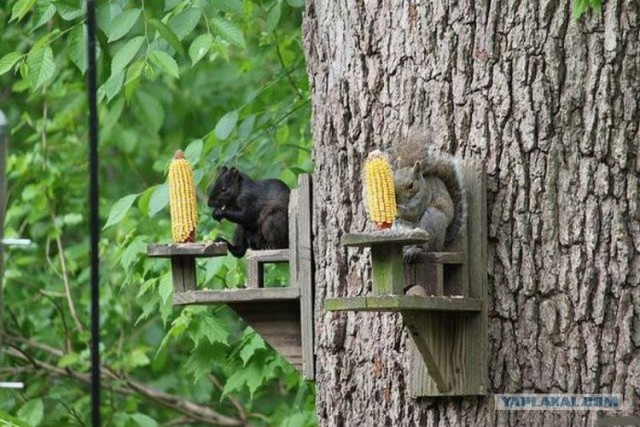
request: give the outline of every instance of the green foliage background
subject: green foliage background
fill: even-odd
[[[172,308],[169,262],[145,258],[146,243],[170,240],[166,170],[175,149],[184,149],[195,168],[200,200],[199,240],[231,235],[233,226],[212,221],[206,209],[206,188],[220,165],[235,165],[255,178],[279,177],[293,187],[298,174],[311,171],[309,123],[309,93],[300,38],[302,0],[103,0],[98,2],[101,210],[105,226],[101,239],[101,314],[103,374],[103,420],[109,426],[202,425],[315,425],[314,388],[227,309],[207,307]],[[87,203],[88,172],[87,167],[85,11],[83,0],[11,0],[0,3],[0,107],[9,118],[11,133],[8,161],[8,206],[5,235],[32,239],[33,247],[9,249],[6,253],[4,332],[0,366],[0,381],[26,381],[24,392],[0,390],[0,419],[7,425],[55,426],[88,425],[90,405],[87,381],[89,366],[89,289]],[[228,256],[199,264],[200,288],[235,287],[244,282],[244,263]],[[286,280],[286,272],[273,270],[270,278],[277,283]]]

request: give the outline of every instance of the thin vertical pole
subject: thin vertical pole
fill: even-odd
[[[4,236],[4,226],[6,206],[6,158],[8,134],[8,125],[5,117],[2,111],[0,111],[0,350],[3,345],[2,333],[4,332],[3,318],[4,312],[3,286],[4,280],[4,246],[3,242]]]
[[[87,0],[87,47],[88,51],[87,84],[89,115],[89,167],[90,173],[89,202],[90,212],[89,217],[91,264],[91,389],[92,415],[92,426],[97,427],[101,425],[100,408],[100,380],[99,321],[100,317],[99,310],[99,222],[98,137],[97,84],[95,33],[96,25],[94,0]]]

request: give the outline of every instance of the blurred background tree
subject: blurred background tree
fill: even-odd
[[[302,0],[180,0],[148,1],[98,1],[101,210],[105,226],[101,240],[101,307],[103,378],[102,410],[105,426],[195,425],[315,425],[314,388],[227,308],[195,307],[172,309],[170,264],[145,258],[146,243],[170,240],[166,170],[174,151],[182,148],[194,166],[200,199],[199,240],[231,235],[233,226],[212,221],[205,206],[206,188],[221,165],[235,165],[256,179],[277,177],[294,187],[298,174],[312,171],[309,92],[300,37]],[[7,163],[8,205],[5,235],[32,239],[32,247],[6,251],[4,286],[4,344],[0,357],[0,381],[25,381],[24,391],[0,390],[0,418],[17,425],[87,425],[90,409],[88,386],[89,352],[89,269],[87,223],[86,35],[83,0],[10,0],[0,5],[0,108],[6,113],[12,130]],[[244,280],[244,262],[228,257],[199,263],[201,288],[238,287]],[[286,281],[286,271],[272,269],[270,280]]]

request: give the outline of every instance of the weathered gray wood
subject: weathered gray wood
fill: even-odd
[[[296,300],[274,300],[256,303],[256,300],[230,303],[230,307],[235,311],[270,345],[298,370],[302,372],[303,363],[302,338],[300,325],[301,321],[300,302]],[[287,290],[294,290],[292,287]]]
[[[227,254],[227,245],[223,242],[195,242],[193,243],[178,243],[156,244],[149,244],[147,247],[147,255],[150,257],[170,257],[182,255],[187,256],[191,256],[204,258],[209,257],[223,256]]]
[[[373,284],[372,292],[376,295],[402,295],[405,284],[405,269],[402,257],[402,250],[403,246],[400,244],[387,244],[383,245],[376,245],[371,248],[371,252]]]
[[[467,240],[468,244],[469,298],[460,299],[478,301],[478,310],[475,314],[441,313],[432,312],[428,313],[403,312],[403,319],[419,332],[421,341],[411,341],[409,345],[410,365],[410,388],[412,396],[473,395],[485,395],[488,374],[486,349],[488,344],[487,326],[486,263],[486,180],[482,164],[478,162],[468,160],[462,162],[461,175],[462,183],[467,192],[468,206]],[[442,390],[439,380],[434,379],[428,365],[433,361],[425,359],[424,344],[429,348],[430,353],[438,367],[436,374],[444,376],[446,382],[450,387],[446,392]],[[465,286],[464,278],[445,288],[445,294],[452,292],[465,292],[463,287],[457,288],[453,286]],[[450,272],[444,271],[449,280],[457,275],[464,277],[464,269]],[[459,268],[462,266],[444,266],[448,268]]]
[[[345,234],[342,238],[341,242],[343,246],[358,247],[372,247],[378,245],[383,245],[396,244],[407,245],[425,243],[430,240],[427,232],[420,230],[402,231],[386,230],[373,231]]]
[[[173,283],[174,295],[177,293],[195,290],[197,285],[196,272],[195,258],[191,256],[171,256],[172,279]]]
[[[427,297],[396,295],[391,296],[373,296],[361,297],[329,298],[325,300],[324,305],[325,310],[330,311],[379,311],[392,312],[415,311],[436,311],[477,312],[482,310],[483,305],[483,301],[479,299],[469,298]]]
[[[403,320],[405,325],[413,342],[413,348],[420,353],[422,361],[427,368],[427,372],[431,380],[435,385],[438,393],[442,394],[451,391],[451,374],[447,357],[448,355],[441,352],[433,353],[443,348],[432,339],[433,327],[425,330],[424,325],[425,317],[430,317],[430,314],[410,312],[403,312]],[[449,338],[449,342],[453,341],[451,336],[448,337],[443,333],[438,336]],[[448,326],[445,330],[449,330]]]
[[[289,249],[277,249],[275,250],[248,250],[245,256],[247,260],[256,261],[262,263],[272,263],[289,262]]]
[[[251,289],[244,288],[238,289],[210,290],[200,290],[175,293],[173,301],[174,305],[203,304],[228,304],[236,302],[243,302],[259,304],[267,301],[288,300],[297,300],[301,297],[299,288],[286,287],[284,288],[273,288]]]
[[[300,325],[302,338],[303,372],[305,378],[311,380],[315,378],[314,325],[313,321],[314,317],[313,260],[311,226],[312,183],[309,175],[300,175],[299,180],[299,188],[296,201],[298,208],[297,220],[295,225],[297,241],[297,258],[290,266],[296,276],[291,276],[297,278],[295,282],[300,289],[301,293],[300,307],[301,319]]]
[[[427,252],[425,255],[426,261],[429,263],[454,264],[460,264],[464,263],[464,252]]]
[[[297,269],[299,245],[298,244],[298,214],[299,210],[298,189],[293,189],[290,194],[289,209],[289,268],[290,286],[300,286],[298,279],[298,273]]]
[[[263,265],[254,259],[247,259],[247,273],[245,287],[255,289],[264,287],[263,274]]]

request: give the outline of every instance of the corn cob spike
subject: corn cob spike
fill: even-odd
[[[172,236],[174,241],[178,243],[191,242],[195,241],[195,233],[198,219],[197,212],[197,200],[192,168],[190,164],[186,159],[182,150],[177,150],[169,167],[168,183],[169,181],[170,209],[172,225]]]
[[[379,150],[375,150],[369,154],[365,162],[364,169],[364,176],[366,192],[366,199],[369,216],[378,229],[390,228],[397,215],[393,175],[390,164],[386,155]]]

